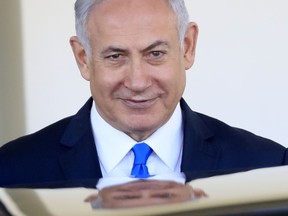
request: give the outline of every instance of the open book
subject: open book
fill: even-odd
[[[288,216],[288,166],[260,169],[244,172],[226,175],[212,177],[195,180],[188,183],[194,188],[199,188],[205,191],[208,196],[204,198],[179,203],[158,205],[131,208],[113,209],[94,209],[89,202],[84,202],[85,199],[92,194],[97,194],[97,190],[81,188],[65,189],[10,189],[0,188],[0,199],[2,204],[0,206],[0,216],[7,216],[11,215],[16,216],[73,216],[122,215],[128,216],[143,215],[234,215],[257,215],[264,212],[270,215],[286,212]]]

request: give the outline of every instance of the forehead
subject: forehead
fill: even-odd
[[[114,34],[119,36],[123,35],[131,35],[136,34],[141,35],[146,32],[159,31],[173,30],[173,31],[177,30],[177,21],[176,16],[170,6],[166,0],[106,0],[99,4],[95,5],[90,14],[88,21],[88,31],[90,35],[97,32],[98,34],[104,32],[110,34]]]
[[[94,8],[92,10],[92,14],[93,12],[99,13],[100,16],[109,14],[112,15],[117,14],[120,12],[124,13],[124,14],[133,16],[134,15],[139,15],[140,11],[148,13],[155,13],[160,14],[165,12],[167,16],[167,12],[173,12],[171,7],[167,0],[103,0],[95,4]]]

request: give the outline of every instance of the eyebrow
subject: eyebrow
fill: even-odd
[[[144,52],[144,53],[155,48],[159,46],[164,46],[169,47],[169,44],[167,42],[160,40],[158,40],[156,41],[150,45],[146,48],[141,51]]]
[[[154,42],[150,45],[142,50],[140,51],[143,53],[148,52],[148,51],[153,49],[159,46],[164,46],[169,47],[169,44],[167,42],[160,40],[158,40]],[[102,56],[112,52],[119,53],[125,53],[129,52],[128,49],[120,48],[112,46],[109,46],[109,47],[102,51],[101,54]]]
[[[125,49],[124,49],[111,46],[109,46],[109,47],[101,52],[102,57],[103,56],[107,54],[112,52],[119,53],[124,53],[129,51]]]

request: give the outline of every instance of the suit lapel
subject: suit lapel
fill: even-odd
[[[61,143],[63,150],[62,156],[59,158],[60,166],[61,166],[65,176],[68,179],[82,179],[101,178],[102,176],[98,159],[90,121],[90,111],[93,101],[91,97],[88,101],[72,119],[65,132],[62,138]]]
[[[200,117],[196,113],[192,111],[183,99],[181,99],[180,103],[182,111],[184,128],[183,154],[182,158],[181,169],[182,172],[199,173],[203,172],[212,171],[216,166],[219,157],[220,149],[211,142],[213,139],[213,134]]]

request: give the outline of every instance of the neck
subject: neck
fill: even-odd
[[[127,135],[137,142],[141,142],[145,140],[151,136],[155,131],[150,131],[152,132],[142,132],[142,133],[140,132],[136,133],[138,132],[134,133],[126,133]]]

